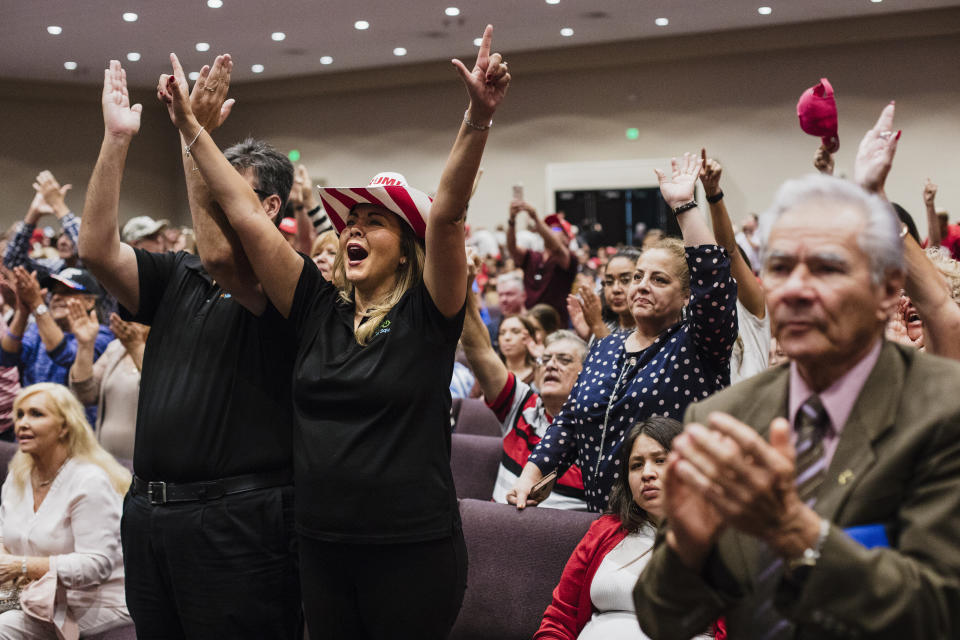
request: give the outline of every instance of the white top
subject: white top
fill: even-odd
[[[120,521],[123,499],[113,488],[106,473],[98,466],[69,458],[61,469],[36,513],[33,509],[33,491],[30,479],[26,480],[22,493],[16,489],[11,477],[3,483],[0,510],[0,541],[13,556],[54,556],[58,580],[66,589],[67,605],[76,611],[88,609],[94,606],[126,609],[124,590],[124,572],[120,539]]]
[[[638,532],[629,534],[607,554],[596,571],[590,586],[591,601],[597,610],[578,636],[579,640],[649,640],[638,624],[633,599],[633,591],[639,577],[649,560],[656,534],[652,527],[644,526]]]
[[[770,315],[768,310],[763,319],[758,318],[747,310],[738,299],[737,303],[737,314],[739,330],[739,335],[734,345],[731,357],[731,385],[768,369],[771,343]]]

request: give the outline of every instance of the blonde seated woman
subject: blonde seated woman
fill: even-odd
[[[38,383],[22,389],[13,402],[14,427],[20,450],[12,458],[2,492],[0,511],[0,582],[19,580],[26,582],[21,595],[21,609],[0,613],[0,639],[75,639],[132,623],[125,602],[120,530],[122,497],[131,483],[131,474],[97,443],[79,400],[64,386],[52,383]]]
[[[311,250],[310,257],[319,269],[323,278],[329,282],[333,282],[333,268],[337,255],[339,247],[339,237],[335,231],[331,230],[320,234],[314,241]]]

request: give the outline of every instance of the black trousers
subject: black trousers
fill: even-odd
[[[293,487],[277,487],[226,496],[215,500],[152,506],[144,495],[126,494],[121,525],[127,603],[139,640],[239,638],[292,640],[303,635],[296,542],[293,526]]]
[[[325,542],[301,536],[299,541],[304,608],[310,640],[441,640],[448,637],[461,607],[466,587],[467,557],[462,531],[451,537],[423,542],[399,544],[358,544]]]

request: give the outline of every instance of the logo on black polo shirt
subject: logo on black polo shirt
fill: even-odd
[[[373,337],[379,336],[379,335],[388,333],[390,332],[391,322],[390,320],[384,320],[380,325],[376,331],[374,332]]]

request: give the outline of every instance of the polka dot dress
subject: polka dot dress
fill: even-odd
[[[730,274],[729,257],[723,248],[713,245],[686,248],[691,291],[685,318],[662,333],[653,344],[639,352],[626,352],[625,341],[629,334],[613,334],[595,343],[565,405],[529,459],[545,473],[559,467],[561,472],[574,463],[582,468],[587,504],[591,511],[601,512],[606,506],[609,491],[619,474],[621,444],[632,424],[657,414],[681,420],[688,405],[729,385],[730,354],[737,335],[736,286]]]

